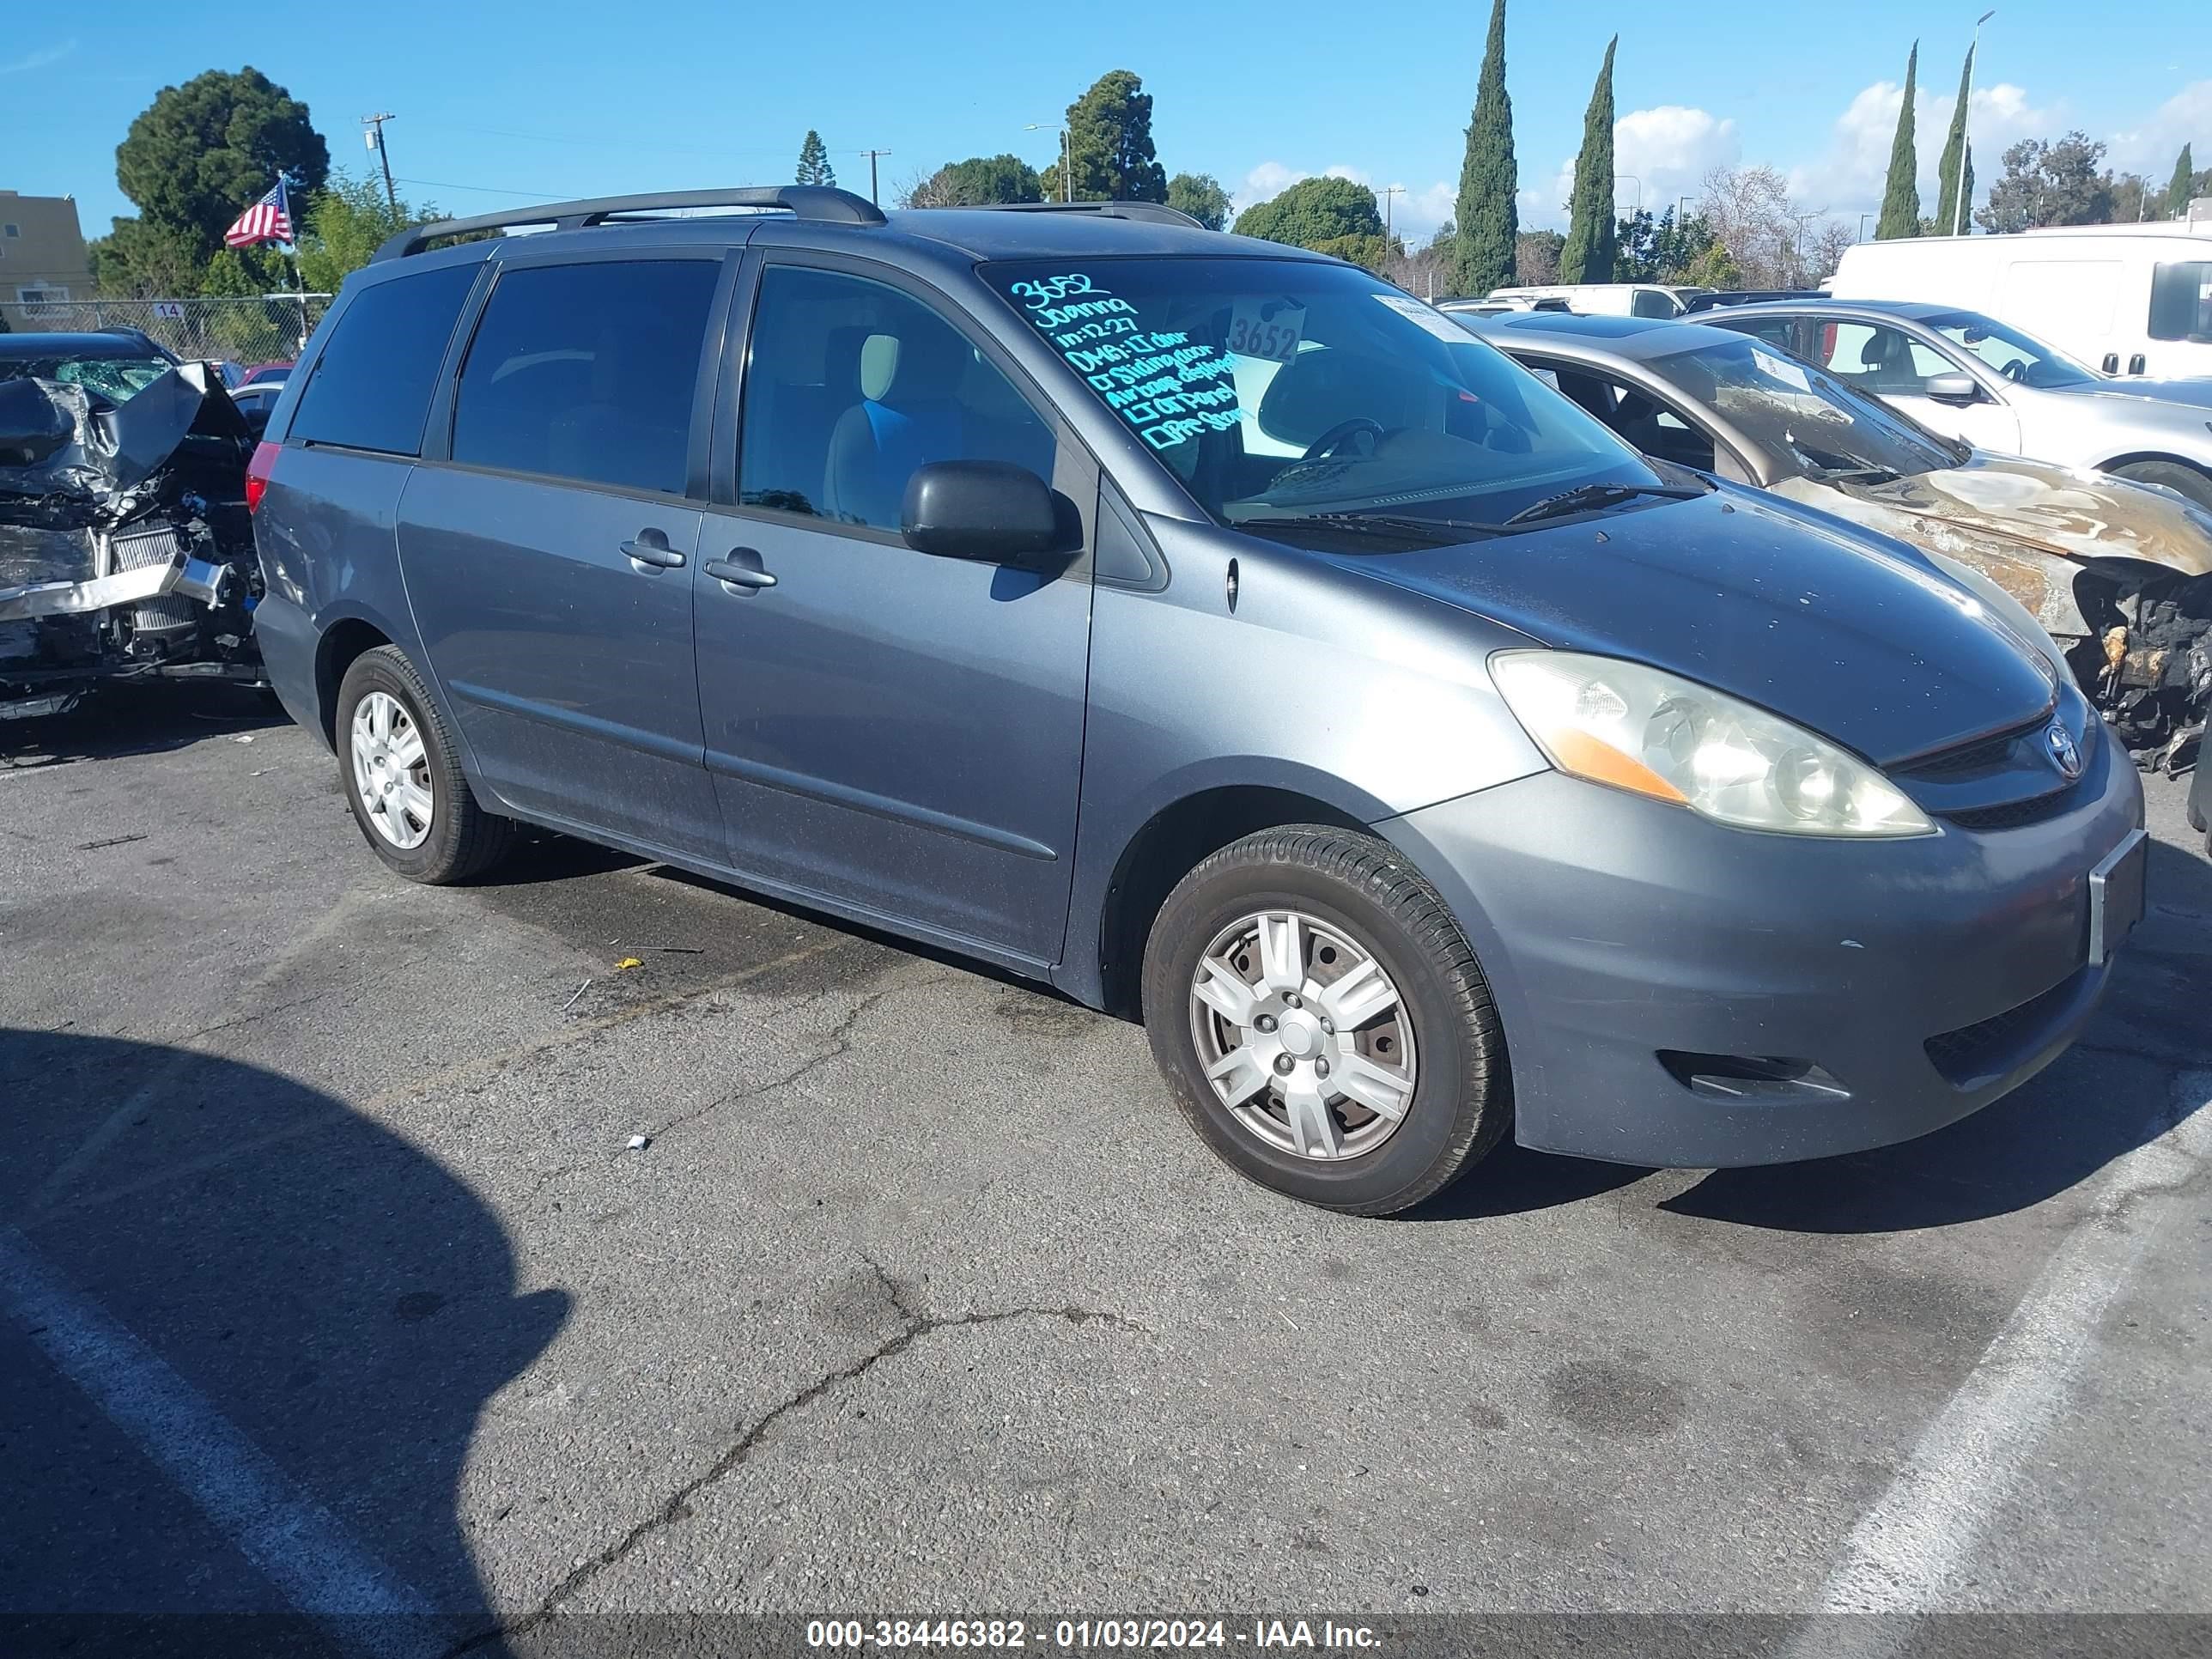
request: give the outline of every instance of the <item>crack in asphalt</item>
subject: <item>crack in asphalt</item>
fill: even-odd
[[[844,1383],[854,1382],[933,1334],[1002,1324],[1025,1319],[1058,1320],[1077,1328],[1095,1322],[1113,1329],[1158,1339],[1158,1332],[1115,1312],[1076,1305],[1020,1307],[949,1316],[926,1315],[909,1300],[908,1289],[864,1250],[857,1253],[881,1286],[901,1328],[860,1358],[817,1378],[764,1413],[705,1470],[673,1492],[653,1514],[633,1525],[622,1537],[574,1568],[526,1613],[465,1638],[445,1650],[441,1659],[457,1659],[492,1642],[522,1635],[553,1617],[560,1605],[601,1573],[622,1562],[646,1541],[692,1517],[691,1501],[746,1462],[777,1424]]]

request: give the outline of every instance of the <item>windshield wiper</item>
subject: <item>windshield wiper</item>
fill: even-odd
[[[1511,526],[1603,507],[1644,495],[1680,500],[1697,498],[1711,492],[1704,487],[1623,483],[1593,483],[1581,486],[1539,501],[1504,520],[1504,526]]]
[[[1395,542],[1412,533],[1442,544],[1475,535],[1493,536],[1503,532],[1501,525],[1459,520],[1334,511],[1297,515],[1260,517],[1236,521],[1237,529],[1302,527],[1320,527],[1357,533],[1383,536]]]

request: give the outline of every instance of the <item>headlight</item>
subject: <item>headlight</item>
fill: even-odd
[[[1535,650],[1499,653],[1489,661],[1494,680],[1517,719],[1559,771],[1686,806],[1717,822],[1753,830],[1824,836],[1902,836],[1934,833],[1929,819],[1879,774],[1833,744],[1787,721],[1709,688],[1643,665],[1579,653]]]

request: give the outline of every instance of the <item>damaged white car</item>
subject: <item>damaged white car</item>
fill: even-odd
[[[244,491],[253,434],[214,372],[203,364],[179,362],[143,334],[123,331],[83,334],[0,334],[0,718],[60,712],[95,685],[120,679],[184,678],[261,682],[250,616],[262,590]]]

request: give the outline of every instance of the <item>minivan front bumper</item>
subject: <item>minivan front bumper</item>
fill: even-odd
[[[2140,781],[2115,742],[2102,741],[2064,810],[2038,823],[1998,830],[1862,842],[1746,832],[1638,795],[1546,772],[1403,816],[1376,827],[1417,862],[1455,910],[1489,978],[1506,1032],[1521,1144],[1547,1151],[1654,1166],[1715,1167],[1790,1161],[1858,1151],[1923,1135],[1985,1106],[2049,1064],[2081,1033],[2106,987],[2112,963],[2090,961],[2090,872],[2143,823]]]

